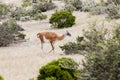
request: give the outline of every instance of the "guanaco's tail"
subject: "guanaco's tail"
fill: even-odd
[[[39,34],[38,32],[37,37],[38,38],[40,39],[43,44],[44,42],[43,36],[40,32]]]
[[[37,35],[37,38],[39,38],[40,34],[39,32]]]

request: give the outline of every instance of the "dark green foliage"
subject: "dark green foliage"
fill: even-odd
[[[76,70],[78,66],[78,65],[75,61],[70,58],[60,58],[58,61],[58,65],[63,68],[65,69]]]
[[[23,31],[24,29],[19,26],[14,20],[9,20],[5,22],[0,25],[0,46],[6,46],[13,42],[14,41],[21,39],[24,39],[25,37],[25,35],[18,31]]]
[[[49,77],[44,80],[58,80],[54,77]]]
[[[39,72],[41,74],[39,75],[37,80],[77,80],[77,76],[79,75],[75,75],[78,73],[77,68],[78,70],[78,65],[75,61],[70,58],[61,58],[55,61],[53,61],[42,67]]]
[[[53,26],[54,24],[54,27],[58,28],[62,28],[73,27],[71,26],[75,24],[75,16],[71,15],[73,14],[67,11],[58,11],[53,14],[52,15],[50,19],[49,20],[49,24],[50,22]]]
[[[5,80],[1,77],[0,75],[0,80]]]
[[[68,71],[61,71],[59,74],[59,78],[60,76],[59,80],[75,80],[72,76]]]

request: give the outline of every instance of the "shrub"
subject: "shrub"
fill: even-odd
[[[0,18],[4,18],[5,16],[6,15],[7,15],[10,10],[9,9],[7,5],[0,3]]]
[[[78,78],[75,76],[79,76],[74,74],[78,73],[77,68],[78,68],[78,64],[73,60],[70,58],[61,58],[55,61],[53,61],[42,67],[39,72],[41,74],[39,75],[37,80],[75,80]]]
[[[53,14],[52,15],[50,19],[49,18],[49,23],[53,24],[51,25],[56,25],[54,27],[58,28],[62,28],[73,27],[71,26],[75,24],[75,16],[71,15],[73,14],[67,11],[58,11]]]
[[[21,7],[27,7],[32,5],[32,3],[28,1],[24,1],[21,5],[23,6]]]
[[[105,14],[106,12],[106,7],[102,6],[97,6],[95,7],[90,9],[90,14],[95,15]]]
[[[42,20],[47,18],[47,15],[45,15],[41,13],[38,13],[32,17],[34,18],[32,19],[37,20]]]
[[[117,5],[120,4],[120,0],[107,0],[107,1],[109,4],[114,3]]]
[[[65,51],[66,54],[70,54],[75,53],[73,54],[78,53],[82,53],[82,54],[86,53],[97,52],[101,52],[103,48],[102,45],[106,42],[103,42],[107,39],[105,37],[107,34],[107,30],[101,29],[96,28],[96,22],[92,24],[89,24],[89,26],[91,26],[89,30],[90,31],[84,31],[83,33],[83,37],[79,37],[77,38],[77,42],[70,42],[62,46],[59,47],[64,51]]]
[[[54,77],[49,77],[44,80],[58,80]]]
[[[27,10],[28,9],[21,8],[19,7],[12,11],[11,13],[11,17],[17,20],[26,21],[28,21],[32,19],[37,20],[42,20],[47,18],[47,16],[40,12],[42,11],[39,9],[34,5],[33,7]]]
[[[104,46],[104,48],[102,52],[95,52],[94,54],[94,52],[86,56],[86,62],[83,63],[84,67],[83,71],[81,72],[83,72],[83,76],[81,76],[82,80],[93,80],[91,79],[98,80],[119,80],[120,78],[120,48],[119,50],[120,44],[120,36],[117,35],[120,33],[120,25],[118,25],[116,29],[115,29],[113,33],[113,37],[111,39],[107,40],[106,44],[102,46]]]
[[[83,51],[85,47],[86,46],[79,43],[71,42],[68,43],[64,45],[59,47],[63,50],[61,51],[63,51],[67,54],[76,54],[81,52],[82,49]]]
[[[25,38],[25,34],[24,37],[21,35],[24,35],[20,32],[19,31],[25,30],[19,26],[14,20],[9,20],[0,25],[0,46],[6,46],[13,42],[14,41],[21,39],[24,39]]]
[[[120,10],[119,6],[117,6],[114,4],[109,4],[107,7],[107,11],[108,17],[113,18],[111,19],[115,18],[118,19],[116,18],[120,18],[120,13],[118,11]]]
[[[81,10],[82,6],[82,4],[81,0],[65,0],[66,5],[71,4],[75,9],[76,10]]]
[[[55,6],[54,3],[47,1],[40,1],[40,2],[35,4],[35,7],[39,10],[43,12],[47,12],[45,11],[53,9],[57,6]]]
[[[16,20],[20,20],[21,17],[26,16],[28,15],[26,14],[28,14],[26,10],[20,7],[16,7],[16,9],[12,10],[11,11],[11,15],[10,16]]]
[[[77,9],[75,10],[80,10],[82,7],[82,2],[79,0],[72,0],[71,4]]]
[[[76,9],[73,5],[69,4],[66,4],[64,8],[64,10],[69,11],[67,12],[72,12]]]
[[[0,75],[0,80],[5,80],[1,77]]]
[[[88,1],[84,1],[82,4],[82,11],[90,11],[90,9],[96,7],[97,4],[92,0],[86,0]]]

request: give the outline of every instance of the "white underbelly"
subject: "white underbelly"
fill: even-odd
[[[43,36],[44,43],[49,43],[50,41]]]

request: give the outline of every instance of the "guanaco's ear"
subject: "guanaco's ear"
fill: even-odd
[[[67,29],[66,31],[66,35],[71,36],[71,35],[68,31]]]

